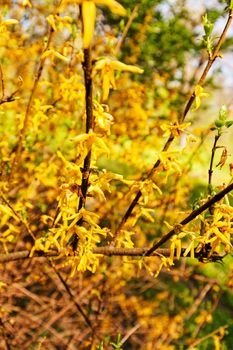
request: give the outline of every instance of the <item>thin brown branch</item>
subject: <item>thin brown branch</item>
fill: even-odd
[[[209,283],[207,284],[206,284],[199,294],[196,299],[187,313],[185,317],[185,320],[187,320],[191,318],[194,315],[205,298],[208,292],[213,288],[213,284]]]
[[[93,332],[93,327],[91,322],[89,318],[86,313],[85,313],[83,309],[75,299],[75,297],[69,286],[64,279],[61,274],[56,268],[54,264],[51,261],[50,264],[52,267],[57,276],[64,287],[69,296],[71,300],[74,304],[78,311],[81,315],[86,323],[91,329]]]
[[[144,257],[149,256],[145,254],[149,251],[149,247],[137,248],[117,248],[110,246],[104,247],[96,247],[93,249],[93,253],[98,255],[109,256],[125,256],[140,257]],[[59,257],[61,252],[55,251],[44,252],[42,251],[35,251],[31,257],[29,249],[21,251],[5,254],[0,254],[0,263],[5,263],[18,260],[25,259],[44,258],[55,257]],[[170,248],[158,248],[149,255],[151,256],[157,256],[161,255],[169,257],[170,255]],[[213,259],[209,261],[221,260],[223,256],[213,255]],[[182,249],[181,254],[182,258],[186,249]],[[195,253],[195,258],[199,258],[199,253]],[[190,257],[189,253],[186,257]]]
[[[83,69],[84,73],[85,93],[85,97],[86,119],[86,132],[87,134],[93,130],[93,97],[92,92],[93,88],[92,81],[92,68],[91,47],[84,49],[84,56]],[[81,193],[79,200],[78,211],[85,206],[87,194],[89,180],[91,163],[92,150],[90,149],[84,160],[82,172]],[[74,252],[77,250],[78,238],[76,234],[74,234],[71,239],[71,245]],[[83,220],[82,218],[78,221],[77,225],[82,225]],[[81,4],[80,7],[80,12],[81,20],[83,23],[82,15]]]
[[[117,56],[125,40],[130,27],[134,19],[136,18],[138,9],[139,9],[139,5],[136,5],[133,10],[130,16],[122,34],[121,38],[117,44],[116,47],[115,51],[115,55]]]
[[[88,49],[84,49],[84,60],[83,65],[85,84],[85,90],[86,94],[85,98],[86,104],[86,133],[89,133],[93,128],[93,113],[92,90],[92,69],[91,50],[89,47]],[[86,199],[87,193],[89,176],[90,172],[91,156],[91,150],[90,150],[87,155],[84,161],[82,176],[82,180],[81,187],[82,196],[80,197],[79,206],[79,210],[83,207],[85,206]]]
[[[4,340],[6,348],[6,350],[11,350],[11,348],[10,343],[8,337],[9,339],[9,337],[6,330],[5,331],[5,326],[3,320],[2,322],[2,318],[0,318],[0,335],[1,333]]]
[[[182,226],[186,225],[187,224],[196,218],[196,217],[219,201],[227,194],[231,191],[233,190],[233,183],[229,185],[224,189],[218,193],[201,206],[195,210],[194,210],[184,219],[173,229],[165,235],[156,243],[146,252],[146,256],[149,256],[163,244],[179,231],[181,230]]]
[[[218,41],[212,55],[209,59],[199,80],[197,85],[203,86],[205,82],[207,75],[215,60],[219,55],[219,51],[224,41],[227,32],[232,22],[233,10],[230,10],[226,24]],[[139,190],[130,205],[123,217],[115,233],[115,239],[118,233],[122,228],[132,213],[133,209],[137,204],[143,193]],[[184,111],[179,118],[179,122],[183,122],[187,115],[195,99],[195,90],[194,89],[185,107]],[[153,175],[155,171],[159,166],[161,162],[160,159],[158,159],[149,173],[146,179],[150,179]],[[163,152],[168,150],[174,139],[174,136],[171,134],[165,144],[162,151]]]
[[[148,251],[148,247],[142,248],[116,248],[108,246],[109,247],[98,247],[94,248],[93,253],[98,254],[109,256],[142,256]],[[34,256],[30,256],[30,252],[29,250],[25,250],[23,251],[16,252],[5,254],[0,254],[0,263],[5,263],[18,260],[25,259],[52,257],[57,257],[59,256],[59,252],[55,251],[51,251],[47,253],[46,253],[42,251],[35,251],[33,255]],[[167,256],[171,255],[170,254],[170,250],[168,249],[160,249],[153,255],[157,255],[157,253]]]
[[[123,345],[136,331],[141,327],[140,323],[137,323],[135,326],[130,329],[122,339],[121,341],[121,345]]]
[[[12,212],[18,219],[21,224],[26,228],[27,233],[31,236],[33,240],[36,240],[36,238],[34,234],[30,228],[27,222],[23,220],[21,216],[18,214],[10,203],[5,197],[2,193],[0,197],[1,198],[3,202],[7,205]]]
[[[220,332],[222,332],[222,330],[225,330],[228,326],[229,325],[225,325],[223,326],[222,326],[213,331],[205,336],[201,338],[196,340],[192,345],[187,348],[187,350],[194,350],[196,347],[198,345],[211,337]]]
[[[4,78],[1,63],[0,66],[0,76],[1,92],[1,97],[0,101],[4,100],[5,91]]]
[[[15,91],[10,95],[5,97],[3,95],[2,98],[0,100],[0,105],[3,105],[1,104],[12,102],[16,100],[17,98],[15,95],[18,93],[19,89],[18,89]]]
[[[206,324],[208,322],[206,318],[204,318],[201,323],[198,324],[192,336],[193,340],[193,344],[195,342],[198,337],[198,336],[200,333],[200,332]],[[220,301],[221,297],[223,293],[223,291],[221,288],[219,292],[218,291],[218,296],[215,301],[211,308],[210,313],[212,316]],[[219,284],[215,282],[214,284],[218,285]],[[189,344],[190,345],[191,345],[190,341]]]
[[[215,135],[214,141],[212,149],[211,154],[210,166],[208,172],[208,192],[210,196],[212,193],[212,182],[213,166],[214,158],[217,147],[217,143],[221,135],[218,133],[219,134]]]
[[[86,133],[88,134],[93,128],[93,111],[92,88],[92,70],[91,49],[89,48],[84,50],[84,60],[83,65],[85,85],[85,90],[86,96],[85,94],[86,110]],[[91,159],[92,150],[90,149],[87,155],[84,160],[84,163],[82,172],[81,195],[79,201],[78,211],[85,206],[87,194],[89,178],[90,173]],[[77,251],[78,239],[77,234],[74,234],[71,239],[71,244],[73,251]],[[78,221],[77,225],[82,225],[82,218]]]

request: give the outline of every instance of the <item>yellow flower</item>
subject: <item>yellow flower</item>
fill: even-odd
[[[201,98],[204,97],[210,96],[209,95],[209,94],[204,92],[204,90],[202,86],[198,85],[195,88],[195,106],[194,110],[196,111],[200,106],[201,102]]]
[[[7,30],[7,26],[13,25],[18,23],[18,20],[14,19],[7,19],[3,20],[0,15],[0,33],[2,33],[6,31]]]
[[[140,68],[132,65],[127,65],[121,62],[116,60],[112,60],[108,58],[104,58],[104,59],[99,60],[96,64],[93,70],[93,75],[95,75],[96,71],[100,70],[102,79],[103,101],[106,101],[108,97],[110,88],[116,89],[116,85],[115,81],[114,72],[116,70],[121,71],[125,71],[129,72],[142,74],[143,72],[144,71]]]
[[[191,125],[191,123],[187,123],[179,124],[177,122],[173,124],[163,124],[162,123],[161,128],[164,132],[163,136],[170,136],[171,133],[173,135],[171,136],[177,137],[175,136],[180,136],[182,131],[184,131],[187,127]]]
[[[50,14],[46,19],[54,31],[56,32],[58,29],[61,30],[64,28],[62,27],[67,27],[71,32],[72,30],[70,24],[73,22],[72,18],[68,16],[65,16],[61,17],[57,15],[54,15]]]
[[[42,54],[41,59],[46,59],[44,58],[51,57],[53,60],[55,57],[63,61],[68,62],[68,58],[56,51],[52,49],[48,49],[50,50],[47,50]]]
[[[112,115],[108,113],[104,110],[104,106],[99,104],[100,103],[96,102],[94,104],[94,108],[93,113],[95,120],[95,126],[96,126],[100,129],[102,133],[107,133],[105,134],[110,135],[110,127],[112,123],[113,125],[113,119]]]
[[[24,0],[23,2],[23,6],[26,6],[24,7],[29,6],[27,7],[32,8],[32,4],[31,4],[30,0]]]
[[[182,171],[178,163],[178,159],[181,153],[176,151],[164,151],[159,154],[158,157],[159,160],[163,171],[168,171],[172,170],[176,173],[180,175],[181,175]],[[168,172],[167,175],[168,177]]]
[[[170,266],[174,265],[173,261],[171,261],[173,260],[164,256],[161,256],[161,262],[160,266],[159,266],[157,271],[154,276],[154,278],[157,278],[161,271],[164,266],[168,271],[170,270]]]
[[[114,13],[121,16],[125,16],[126,15],[126,11],[117,1],[113,0],[68,0],[66,2],[70,2],[74,3],[81,4],[82,8],[83,28],[83,45],[84,49],[87,49],[90,45],[93,35],[95,23],[96,13],[96,5],[102,5],[106,6]]]
[[[180,240],[178,235],[174,235],[171,239],[170,254],[170,258],[173,262],[174,258],[175,252],[176,249],[176,257],[179,261],[181,254],[181,240]]]

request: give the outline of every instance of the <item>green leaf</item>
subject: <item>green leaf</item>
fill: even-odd
[[[212,33],[214,26],[213,22],[212,24],[211,22],[208,18],[208,15],[206,14],[202,17],[203,21],[203,25],[206,37],[209,37]]]
[[[27,221],[27,213],[24,207],[21,211],[21,216],[23,220],[23,221]]]
[[[231,120],[226,122],[225,121],[225,126],[228,128],[232,126],[233,124],[233,120]]]
[[[215,124],[217,128],[220,128],[224,126],[225,125],[225,121],[221,120],[220,121],[219,119],[215,121]]]
[[[125,20],[123,19],[121,19],[119,26],[121,31],[123,31],[125,27]]]

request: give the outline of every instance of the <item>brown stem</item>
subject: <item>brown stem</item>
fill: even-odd
[[[86,96],[85,94],[86,112],[86,133],[88,134],[93,128],[93,112],[92,89],[92,70],[91,49],[89,48],[84,50],[84,59],[83,66],[85,86],[85,90]],[[82,172],[81,195],[79,200],[78,211],[85,206],[87,194],[88,186],[90,171],[91,159],[91,155],[92,151],[90,149],[87,155],[84,160],[84,163]],[[74,252],[77,250],[78,238],[76,234],[74,234],[71,239],[71,245]],[[82,218],[78,221],[77,225],[82,225]]]
[[[89,47],[88,49],[84,49],[84,60],[83,65],[85,85],[86,97],[85,95],[86,109],[86,133],[89,133],[93,128],[93,115],[92,92],[92,70],[91,51]],[[84,161],[82,176],[82,181],[81,188],[82,196],[80,197],[79,206],[79,210],[83,207],[85,207],[86,198],[88,186],[88,182],[90,173],[91,155],[91,150],[90,150],[87,155]]]
[[[96,254],[99,254],[107,256],[142,256],[148,251],[148,247],[140,248],[118,248],[107,246],[105,247],[98,247],[94,248],[93,252]],[[19,260],[24,259],[51,257],[58,257],[59,253],[56,250],[46,253],[42,251],[35,251],[33,255],[34,256],[30,256],[30,251],[28,250],[22,250],[24,251],[20,251],[6,254],[0,254],[0,263],[6,263],[11,261],[15,261]],[[170,249],[165,248],[163,249],[158,249],[154,255],[159,254],[166,255],[164,256],[169,256],[170,254]]]
[[[91,322],[89,318],[86,314],[83,309],[75,299],[75,297],[72,292],[69,286],[64,279],[61,274],[56,268],[54,264],[51,261],[50,265],[51,265],[53,269],[60,281],[63,285],[71,300],[74,304],[76,307],[78,311],[81,315],[85,321],[86,323],[91,329],[93,332],[93,327]]]
[[[27,233],[31,236],[34,241],[36,240],[36,238],[32,231],[31,231],[30,227],[27,222],[26,222],[22,219],[21,215],[20,215],[15,211],[13,207],[10,203],[5,197],[2,193],[0,196],[0,199],[9,207],[12,212],[18,219],[21,223],[26,229]]]
[[[203,342],[209,338],[214,336],[215,334],[220,333],[228,327],[228,325],[223,325],[225,326],[221,326],[215,330],[203,337],[199,339],[198,339],[190,345],[187,349],[188,350],[195,350],[196,346]]]
[[[8,337],[9,339],[9,337],[6,330],[5,331],[5,326],[3,320],[2,322],[2,318],[0,318],[0,331],[3,337],[6,347],[7,350],[11,350],[11,348],[10,343]]]
[[[0,76],[1,92],[1,96],[0,101],[4,100],[5,90],[4,80],[2,68],[1,64],[0,63]]]
[[[193,334],[192,333],[192,338],[193,340],[191,344],[189,341],[189,345],[191,345],[198,339],[198,334],[199,336],[200,332],[206,324],[208,321],[204,318],[201,323],[198,324]],[[212,316],[217,307],[220,301],[222,294],[223,296],[223,291],[221,288],[219,292],[218,291],[218,296],[212,306],[210,312],[210,313]],[[213,286],[214,285],[219,285],[219,283],[213,282],[215,283],[211,282]]]
[[[147,257],[146,253],[147,253],[149,249],[148,247],[138,248],[117,248],[109,246],[102,247],[96,247],[93,249],[93,253],[98,255],[109,256],[122,256],[143,257]],[[49,252],[37,251],[34,252],[33,256],[30,256],[30,252],[31,251],[27,250],[20,251],[6,254],[0,254],[0,263],[5,263],[19,260],[24,259],[43,258],[47,257],[48,258],[59,257],[60,253],[54,250]],[[158,248],[149,255],[154,256],[162,255],[168,257],[170,256],[170,248]],[[211,261],[215,261],[220,260],[224,257],[214,254]],[[184,257],[185,249],[182,248],[181,252],[181,256]],[[200,255],[199,253],[195,253],[195,258],[199,259]],[[190,253],[186,257],[190,257]]]
[[[5,96],[5,86],[3,73],[1,63],[0,65],[0,78],[1,92],[0,105],[2,105],[2,104],[15,101],[16,97],[14,96],[18,93],[19,89],[18,89],[11,94],[7,96]]]
[[[12,102],[16,100],[15,94],[18,92],[18,89],[10,95],[0,100],[0,105],[3,105],[1,104]]]
[[[138,12],[139,5],[136,5],[133,10],[131,14],[125,27],[120,40],[119,41],[116,46],[115,53],[116,57],[117,56],[124,42],[130,27],[133,21],[137,15],[137,10]]]
[[[213,287],[214,285],[210,283],[207,283],[201,291],[199,295],[198,295],[196,299],[193,303],[191,307],[188,311],[185,317],[185,320],[187,320],[191,318],[198,309],[200,305],[201,305],[203,301],[206,297],[206,296],[210,291]]]
[[[210,196],[212,193],[212,182],[213,166],[214,158],[217,147],[216,148],[217,144],[217,143],[221,135],[218,133],[215,137],[212,149],[211,154],[210,166],[208,172],[208,192]]]
[[[233,190],[233,183],[218,193],[201,206],[195,210],[194,210],[173,229],[165,235],[156,243],[146,252],[146,256],[149,256],[164,243],[170,239],[171,237],[177,233],[177,230],[180,230],[181,227],[189,223],[204,211],[212,206],[217,202],[221,200],[226,194]]]
[[[205,82],[207,75],[215,60],[219,55],[219,51],[224,40],[227,32],[231,24],[233,15],[233,10],[230,10],[228,18],[225,26],[212,55],[209,59],[199,80],[197,85],[203,86]],[[132,213],[133,209],[137,204],[142,194],[140,190],[139,190],[130,205],[120,223],[116,231],[114,239]],[[188,101],[185,107],[184,111],[179,118],[179,122],[183,122],[191,107],[195,99],[195,92],[194,90]],[[162,151],[167,151],[174,139],[174,136],[170,135]],[[157,160],[150,172],[147,178],[151,178],[155,171],[159,166],[161,162],[160,160]]]

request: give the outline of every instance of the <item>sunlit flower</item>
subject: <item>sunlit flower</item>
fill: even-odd
[[[99,60],[96,64],[93,70],[93,76],[95,75],[96,71],[101,71],[102,83],[103,102],[107,100],[109,94],[110,88],[116,89],[116,85],[115,81],[114,72],[116,70],[142,74],[143,72],[144,71],[140,68],[132,65],[127,65],[119,61],[110,59],[111,58],[106,58]]]
[[[163,124],[162,123],[161,128],[164,132],[163,136],[170,136],[170,134],[175,137],[178,136],[180,136],[183,131],[189,126],[191,125],[191,123],[187,123],[179,124],[177,122],[173,124]]]
[[[201,98],[204,97],[210,96],[209,95],[209,94],[205,92],[204,91],[203,87],[199,85],[198,84],[195,88],[195,106],[194,110],[196,111],[200,106],[201,102]]]
[[[13,25],[18,23],[18,20],[14,19],[7,19],[3,20],[0,15],[0,33],[3,32],[5,32],[7,30],[7,26]]]
[[[121,16],[125,16],[126,15],[126,11],[117,1],[113,0],[89,0],[91,1],[85,0],[68,0],[65,2],[72,3],[76,3],[81,5],[82,7],[83,29],[83,45],[84,49],[87,49],[90,45],[93,36],[95,23],[96,13],[96,5],[102,5],[106,6],[114,13]]]

